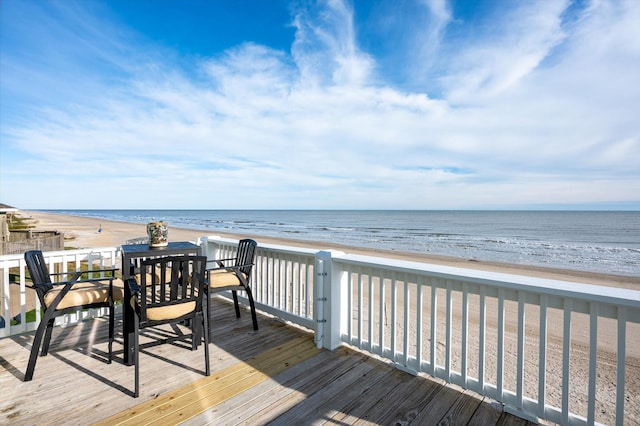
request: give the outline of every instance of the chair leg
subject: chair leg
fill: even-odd
[[[54,325],[54,318],[50,318],[46,323],[47,325],[42,346],[41,355],[42,356],[46,356],[48,353],[48,351]],[[43,321],[44,323],[44,318]]]
[[[206,306],[204,307],[205,311],[205,315],[203,316],[206,316],[209,323],[211,323],[211,318],[210,301],[210,297],[212,297],[212,294],[206,294],[205,296],[206,302]],[[209,341],[213,341],[213,337],[211,327],[207,324],[204,331],[208,336]]]
[[[108,353],[109,351],[108,358],[109,365],[112,361],[112,351],[114,339],[114,331],[115,311],[115,307],[114,303],[111,303],[109,309],[110,309],[109,318],[109,334]]]
[[[235,308],[236,313],[236,317],[239,318],[241,317],[238,299],[236,290],[232,290],[232,292]]]
[[[37,329],[34,339],[24,379],[25,382],[32,380],[41,344],[46,334],[50,340],[51,334],[51,330],[53,323],[53,310],[46,310],[44,315]]]
[[[135,316],[134,321],[135,330],[134,335],[134,362],[135,368],[134,366],[135,372],[135,387],[134,396],[136,399],[139,395],[139,320],[136,314]]]
[[[246,287],[247,296],[249,300],[250,304],[251,313],[253,324],[253,328],[256,332],[258,330],[257,315],[256,316],[255,304],[250,287]]]
[[[210,376],[209,348],[208,343],[209,345],[208,320],[208,313],[204,314],[203,312],[202,319],[202,324],[204,332],[202,333],[204,341],[205,361],[205,375]],[[206,302],[205,305],[203,308],[206,307]]]
[[[28,363],[27,369],[25,374],[24,381],[28,381],[32,380],[35,367],[38,356],[38,353],[40,349],[40,345],[45,331],[46,325],[45,323],[41,323],[37,329],[32,346]]]
[[[202,318],[204,315],[200,312],[196,312],[193,318],[190,320],[192,329],[192,351],[196,351],[201,341],[202,331],[202,326],[203,322]]]

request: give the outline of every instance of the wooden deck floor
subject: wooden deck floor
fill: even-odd
[[[122,341],[120,335],[114,345],[115,359],[111,365],[106,363],[106,320],[100,319],[87,321],[79,325],[55,330],[49,355],[38,360],[33,381],[22,382],[34,333],[0,339],[0,424],[63,424],[68,425],[107,424],[184,424],[188,425],[283,424],[382,424],[505,425],[530,423],[502,411],[501,405],[430,378],[409,375],[365,354],[346,348],[329,351],[316,348],[311,334],[266,316],[259,316],[260,330],[254,333],[248,313],[237,321],[230,305],[217,300],[212,308],[214,313],[213,330],[214,341],[210,344],[211,376],[204,377],[204,350],[191,351],[182,342],[147,347],[141,355],[141,396],[133,399],[133,368],[122,365]],[[172,329],[167,328],[145,332],[144,341],[151,343],[161,337],[169,335]]]

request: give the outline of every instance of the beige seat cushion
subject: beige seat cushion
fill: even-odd
[[[79,306],[108,301],[109,285],[109,281],[101,281],[99,282],[81,282],[73,285],[71,289],[60,302],[56,308],[58,310]],[[123,284],[121,280],[114,280],[113,291],[114,301],[123,300]],[[60,287],[47,292],[44,297],[46,305],[49,306],[64,287]]]
[[[147,319],[153,321],[168,320],[181,317],[194,311],[196,307],[196,301],[191,301],[168,306],[164,306],[151,308],[147,308]],[[131,304],[135,310],[135,299],[131,298]]]
[[[114,301],[117,301],[124,300],[124,283],[121,278],[117,278],[113,280],[113,295]],[[108,281],[104,284],[108,285]]]
[[[212,270],[210,273],[209,288],[220,288],[232,286],[241,286],[242,284],[240,280],[236,274],[223,269],[216,270]]]
[[[138,284],[140,285],[142,281],[140,273],[136,273],[134,276],[135,279]],[[147,273],[146,276],[146,281],[147,283],[151,283],[153,278],[151,274]],[[158,277],[156,274],[156,279],[158,279]]]
[[[165,268],[165,282],[170,282],[172,277],[171,276],[171,272],[172,272],[171,268]],[[147,272],[146,275],[146,283],[149,287],[154,281],[154,278],[151,274]],[[155,282],[160,282],[160,278],[161,268],[156,266],[155,277]],[[134,276],[138,284],[141,284],[141,274],[137,272]]]

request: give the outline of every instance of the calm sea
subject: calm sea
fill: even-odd
[[[168,221],[170,226],[204,230],[203,235],[224,232],[255,236],[283,237],[292,239],[336,243],[362,247],[452,256],[461,258],[550,267],[633,276],[640,276],[640,212],[534,211],[341,211],[273,210],[56,210],[52,212],[138,223],[146,223],[153,219]]]

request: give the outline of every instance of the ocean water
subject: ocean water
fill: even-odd
[[[640,212],[604,211],[424,211],[236,210],[51,210],[51,212],[145,224],[153,219],[168,221],[170,226],[203,230],[203,235],[213,234],[217,231],[252,236],[265,236],[344,244],[352,246],[451,256],[459,258],[559,268],[640,277]]]

